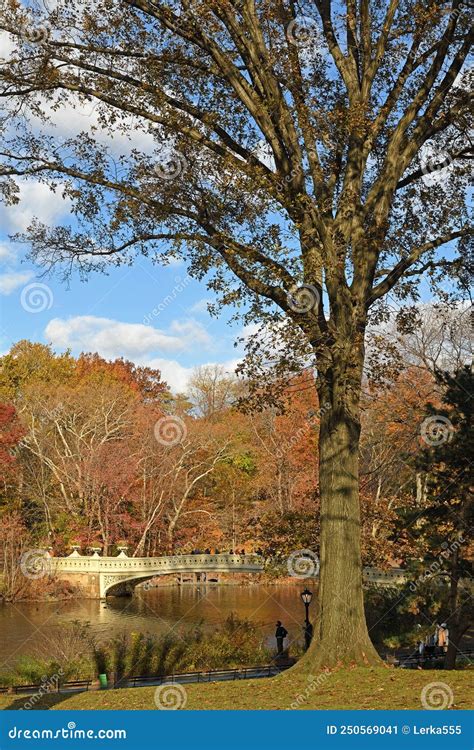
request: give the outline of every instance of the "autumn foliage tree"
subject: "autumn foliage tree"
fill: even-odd
[[[2,494],[6,494],[9,488],[15,481],[15,470],[17,467],[15,451],[25,431],[19,419],[15,408],[12,404],[4,403],[0,403],[0,478],[2,489]]]
[[[132,488],[136,482],[133,438],[137,411],[144,400],[156,419],[163,413],[163,406],[155,407],[166,387],[160,381],[159,373],[141,369],[123,361],[107,362],[99,357],[82,355],[77,361],[69,355],[55,355],[49,347],[24,341],[17,344],[1,360],[0,391],[16,406],[21,432],[18,438],[17,453],[22,485],[16,494],[18,509],[25,509],[24,517],[29,526],[34,525],[39,538],[63,551],[71,533],[92,541],[97,531],[106,550],[118,535],[118,528]],[[153,401],[150,394],[155,388],[158,394]]]
[[[18,509],[18,494],[21,483],[21,468],[17,460],[18,445],[25,432],[13,405],[6,403],[0,403],[0,567],[2,574],[2,585],[3,595],[11,599],[19,595],[25,588],[25,580],[21,573],[18,562],[19,555],[27,547],[29,534]]]
[[[472,470],[472,457],[474,450],[473,398],[474,388],[474,378],[471,367],[466,366],[457,370],[453,374],[437,372],[437,381],[443,393],[441,409],[428,402],[427,409],[430,428],[423,446],[417,457],[418,468],[426,473],[426,495],[422,508],[417,510],[418,518],[413,531],[424,553],[428,574],[426,578],[439,579],[448,584],[449,596],[447,620],[449,624],[450,636],[446,662],[447,668],[454,668],[461,639],[472,623],[474,613],[470,591],[465,585],[472,577],[472,556],[473,550],[471,530],[474,519],[474,486]]]
[[[195,277],[206,278],[222,304],[237,302],[246,321],[263,325],[250,346],[249,364],[261,387],[270,359],[280,374],[311,360],[316,367],[318,400],[331,406],[322,416],[319,435],[319,477],[321,501],[321,572],[316,636],[304,662],[310,666],[379,661],[368,635],[363,611],[359,487],[360,397],[368,316],[383,313],[387,295],[414,296],[420,274],[434,283],[449,276],[466,284],[469,228],[465,200],[465,185],[472,146],[467,137],[468,72],[464,68],[472,40],[468,5],[457,1],[424,4],[418,0],[365,0],[337,3],[309,0],[301,6],[286,0],[193,0],[108,0],[92,6],[60,0],[49,13],[33,12],[13,1],[3,0],[1,27],[9,33],[14,50],[0,68],[1,95],[12,103],[3,124],[2,189],[7,200],[16,200],[15,177],[63,184],[77,216],[77,225],[50,228],[35,220],[25,238],[37,259],[46,266],[79,267],[83,274],[104,267],[108,260],[129,263],[134,253],[152,255],[158,260],[181,256]],[[106,134],[143,132],[155,142],[153,153],[136,149],[116,162],[93,131],[60,141],[47,130],[57,106],[93,102],[100,128]],[[28,114],[45,127],[24,125]],[[274,332],[268,351],[264,346],[267,332]]]
[[[228,488],[223,480],[224,465],[244,466],[245,444],[239,435],[244,417],[230,411],[217,423],[212,417],[176,417],[168,412],[175,405],[158,371],[135,366],[122,360],[107,361],[97,355],[57,355],[44,345],[19,342],[0,361],[2,369],[0,390],[10,396],[14,405],[3,405],[0,410],[3,476],[4,486],[14,467],[13,448],[18,455],[17,471],[21,477],[21,488],[17,486],[7,508],[19,510],[21,520],[32,529],[38,544],[53,546],[55,553],[65,553],[73,540],[85,549],[98,544],[106,555],[113,553],[119,540],[126,540],[132,555],[164,554],[186,545],[194,523],[199,522],[205,536],[209,532],[208,519],[218,518],[228,498]],[[167,424],[177,427],[177,434],[167,434]]]

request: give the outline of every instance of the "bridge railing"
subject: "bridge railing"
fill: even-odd
[[[51,566],[59,571],[96,572],[144,572],[148,569],[159,572],[160,568],[164,571],[177,570],[210,570],[224,568],[229,568],[235,570],[250,568],[254,570],[263,570],[264,564],[264,558],[258,555],[252,554],[241,555],[223,554],[212,555],[198,554],[166,556],[154,558],[129,558],[124,556],[110,557],[93,556],[89,557],[76,554],[65,558],[51,558]]]
[[[265,558],[254,553],[240,554],[221,553],[217,554],[194,554],[136,558],[123,555],[102,557],[97,554],[90,556],[83,556],[75,552],[64,558],[51,558],[51,567],[59,572],[110,573],[128,573],[153,571],[155,576],[161,573],[195,571],[241,571],[259,572],[263,571],[265,566]],[[389,584],[403,583],[406,579],[406,571],[399,568],[393,568],[386,570],[366,567],[363,572],[365,581],[369,583]]]

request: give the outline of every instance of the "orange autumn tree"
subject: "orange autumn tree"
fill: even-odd
[[[23,430],[19,456],[22,470],[22,491],[25,507],[49,543],[54,543],[59,550],[64,550],[72,534],[83,539],[85,544],[99,537],[106,552],[124,528],[120,526],[122,514],[133,499],[132,490],[136,482],[136,448],[133,443],[134,426],[139,405],[145,403],[151,408],[162,399],[167,387],[161,382],[159,372],[136,367],[123,361],[107,362],[99,357],[84,355],[76,360],[68,354],[56,355],[46,346],[19,341],[1,360],[2,372],[2,392],[9,394],[17,407]]]
[[[397,563],[413,554],[415,548],[408,529],[400,529],[400,517],[407,508],[422,504],[424,477],[414,471],[412,458],[420,448],[420,428],[426,415],[426,399],[437,399],[437,391],[433,375],[425,369],[407,367],[398,372],[395,380],[386,382],[384,386],[372,385],[367,388],[362,401],[361,492],[364,510],[363,545],[367,552],[367,564]]]

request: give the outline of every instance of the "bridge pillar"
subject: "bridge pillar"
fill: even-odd
[[[75,588],[78,588],[84,598],[97,599],[101,598],[101,574],[99,573],[90,574],[87,572],[61,571],[55,574],[59,579],[69,583]]]

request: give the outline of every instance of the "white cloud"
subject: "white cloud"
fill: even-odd
[[[145,360],[137,363],[142,365],[151,367],[160,371],[163,379],[173,393],[182,393],[187,391],[188,385],[194,368],[183,366],[175,360],[169,360],[161,358],[154,358],[150,360]]]
[[[208,312],[208,304],[212,302],[212,300],[208,298],[202,298],[187,309],[191,313],[197,314],[204,313]]]
[[[0,262],[14,261],[16,258],[16,253],[14,248],[10,242],[0,241]]]
[[[92,316],[78,316],[67,319],[55,318],[48,323],[45,330],[46,340],[59,350],[71,348],[74,353],[93,351],[108,359],[123,357],[132,361],[139,365],[152,367],[161,371],[163,378],[174,393],[186,392],[189,382],[194,370],[193,366],[184,366],[175,359],[168,359],[162,354],[196,351],[196,343],[200,351],[211,348],[212,340],[204,327],[194,320],[174,321],[166,331],[156,329],[148,325],[125,323],[111,319]],[[234,373],[239,360],[233,359],[220,363],[228,373]],[[203,364],[215,365],[215,361]]]
[[[474,75],[474,66],[470,65],[465,61],[461,69],[457,75],[453,83],[453,88],[462,88],[468,92],[472,86]]]
[[[195,320],[190,319],[185,321],[173,321],[170,327],[170,331],[175,334],[181,339],[184,339],[199,345],[203,345],[207,348],[211,343],[211,339],[207,331],[202,324]]]
[[[0,294],[9,295],[18,288],[24,285],[34,277],[34,272],[30,271],[24,272],[7,272],[0,275]]]
[[[57,318],[50,321],[45,330],[46,337],[53,346],[60,348],[70,348],[74,351],[95,351],[107,358],[125,357],[136,361],[145,356],[155,356],[162,352],[173,352],[184,351],[199,343],[200,347],[210,347],[211,337],[197,321],[172,322],[169,333],[143,324],[125,323],[111,319],[92,316],[76,316],[66,320]]]
[[[0,205],[0,224],[5,231],[13,233],[25,231],[34,217],[47,224],[57,221],[61,217],[69,214],[70,201],[62,199],[62,185],[59,186],[56,192],[52,192],[46,185],[36,181],[26,182],[18,180],[20,189],[20,202],[13,206]]]
[[[189,383],[195,369],[194,367],[185,367],[176,361],[159,358],[152,358],[154,359],[138,362],[138,364],[145,365],[160,370],[163,379],[168,385],[170,389],[173,393],[186,393],[188,389]],[[240,360],[236,359],[220,363],[206,363],[199,366],[214,366],[218,364],[223,367],[226,373],[233,375]]]
[[[91,133],[94,128],[93,135],[98,142],[108,146],[113,155],[128,154],[134,149],[144,153],[153,153],[156,144],[153,136],[141,127],[144,121],[132,116],[125,116],[124,121],[128,131],[124,133],[116,127],[111,135],[101,125],[98,114],[99,102],[90,102],[82,101],[74,94],[70,94],[68,99],[57,106],[54,100],[50,102],[43,102],[42,106],[46,116],[50,118],[51,124],[46,125],[35,117],[31,118],[32,127],[52,134],[58,138],[70,139],[84,131]]]
[[[4,31],[0,31],[0,60],[8,60],[15,46],[9,34]]]
[[[258,142],[258,143],[254,151],[255,156],[259,159],[260,162],[267,166],[269,170],[275,171],[276,167],[272,150],[268,143],[263,139]]]
[[[131,118],[127,121],[129,137],[117,129],[110,135],[100,126],[95,104],[70,100],[53,112],[52,103],[45,104],[44,108],[54,124],[46,125],[33,117],[30,118],[33,131],[41,131],[53,135],[59,140],[73,137],[84,131],[91,132],[91,128],[96,128],[95,135],[97,142],[108,148],[113,156],[130,154],[133,149],[145,153],[152,154],[156,145],[155,140],[151,134],[144,132],[136,118]],[[59,184],[54,193],[47,185],[37,181],[17,178],[16,182],[19,186],[19,203],[14,205],[0,205],[0,225],[5,233],[24,232],[34,217],[46,225],[57,224],[70,215],[71,201],[62,197],[63,183]],[[10,50],[3,35],[0,39],[0,58],[7,55]],[[171,259],[170,265],[182,265],[182,259]]]

